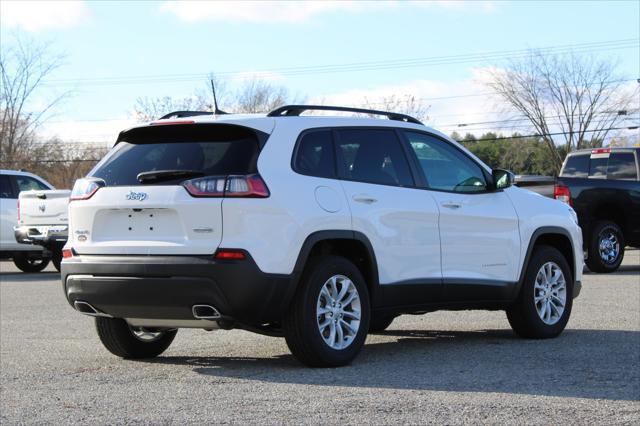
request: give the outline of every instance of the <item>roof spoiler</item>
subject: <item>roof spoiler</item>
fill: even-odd
[[[285,105],[272,111],[266,115],[269,117],[297,116],[306,111],[335,111],[361,113],[374,115],[385,116],[391,120],[400,121],[417,124],[423,124],[422,122],[415,118],[405,114],[369,109],[348,107],[317,105]]]

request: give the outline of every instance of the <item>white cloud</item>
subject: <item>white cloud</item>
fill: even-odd
[[[457,1],[414,1],[410,2],[392,1],[330,1],[325,1],[166,1],[161,6],[161,10],[175,15],[181,20],[186,22],[209,21],[237,21],[260,22],[287,22],[292,23],[305,21],[316,15],[331,12],[358,12],[362,11],[404,7],[434,7],[459,8],[480,6],[482,10],[488,11],[493,7],[491,2]]]
[[[0,2],[0,22],[2,26],[23,28],[28,31],[33,32],[49,29],[65,28],[75,26],[84,22],[90,17],[90,11],[86,2],[82,1],[10,1],[6,0]]]
[[[46,139],[57,137],[66,142],[85,142],[113,144],[117,138],[119,132],[133,126],[137,123],[133,117],[124,117],[120,118],[100,121],[65,120],[45,122],[40,130],[43,138]]]

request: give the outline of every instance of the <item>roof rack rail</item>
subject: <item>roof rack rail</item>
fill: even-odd
[[[327,111],[339,111],[361,113],[384,116],[391,120],[401,121],[418,124],[423,124],[422,122],[415,118],[405,114],[370,109],[347,107],[334,106],[316,105],[285,105],[272,111],[267,114],[268,117],[297,116],[306,111],[314,110]]]
[[[169,113],[159,118],[160,119],[179,118],[195,116],[206,115],[213,115],[213,113],[212,112],[204,111],[175,111],[170,113]]]

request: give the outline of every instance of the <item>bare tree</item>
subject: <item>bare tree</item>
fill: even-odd
[[[402,96],[393,94],[375,102],[371,102],[365,97],[365,107],[371,109],[383,110],[405,114],[416,118],[422,121],[428,121],[428,111],[431,105],[426,105],[424,102],[412,95],[406,95]]]
[[[287,89],[283,86],[278,85],[256,78],[247,80],[235,90],[229,90],[229,85],[227,81],[210,76],[214,80],[219,107],[223,110],[236,113],[256,113],[267,112],[288,102],[297,102],[291,98]],[[138,121],[148,121],[156,119],[172,111],[188,110],[213,111],[213,98],[209,86],[211,82],[207,81],[207,89],[196,91],[193,96],[182,98],[163,97],[155,98],[138,98],[134,107],[134,113]]]
[[[490,79],[486,84],[510,107],[522,114],[531,124],[537,133],[543,137],[551,153],[555,171],[559,172],[563,159],[559,148],[551,137],[551,133],[561,133],[564,141],[563,153],[591,145],[592,141],[603,141],[612,128],[625,118],[619,111],[626,111],[632,104],[635,94],[624,90],[624,80],[615,75],[614,63],[575,54],[561,55],[545,54],[535,51],[523,60],[513,62],[505,69],[497,69],[490,73]]]
[[[134,108],[134,114],[137,121],[142,122],[151,121],[157,119],[166,114],[173,111],[179,111],[192,110],[205,111],[212,110],[211,106],[212,102],[200,94],[195,94],[194,96],[177,99],[168,96],[155,98],[145,97],[141,97],[137,98]]]
[[[42,86],[43,80],[61,65],[62,57],[51,54],[49,45],[39,45],[16,36],[13,44],[9,47],[4,49],[0,58],[0,157],[5,161],[10,161],[21,158],[26,158],[36,138],[36,129],[44,121],[51,109],[66,96],[68,92],[55,96],[48,103],[34,111],[29,109],[29,103]]]

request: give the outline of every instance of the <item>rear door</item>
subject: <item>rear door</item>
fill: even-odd
[[[370,240],[376,257],[381,288],[381,305],[416,304],[439,300],[441,295],[440,243],[438,229],[438,209],[433,197],[426,191],[416,189],[407,156],[394,129],[371,128],[365,129],[340,128],[335,131],[338,171],[351,209],[353,229],[366,235]]]
[[[407,141],[418,162],[426,180],[427,193],[435,199],[440,212],[439,221],[444,296],[449,300],[474,299],[490,300],[501,298],[507,289],[517,278],[520,248],[520,240],[517,214],[505,191],[487,192],[487,182],[482,167],[463,152],[448,142],[435,136],[420,132],[404,131]]]
[[[222,193],[224,189],[224,178],[230,175],[246,175],[256,172],[256,162],[260,147],[258,132],[245,127],[221,124],[181,124],[137,128],[122,135],[119,144],[91,171],[90,176],[104,180],[104,185],[88,200],[70,201],[70,218],[73,246],[79,254],[213,254],[222,238]],[[220,196],[193,196],[182,185],[191,179],[207,176],[221,176]],[[161,172],[158,178],[147,176],[150,172]],[[184,174],[165,174],[173,170]],[[139,173],[147,173],[146,178],[139,177]],[[217,188],[200,188],[208,192]]]

